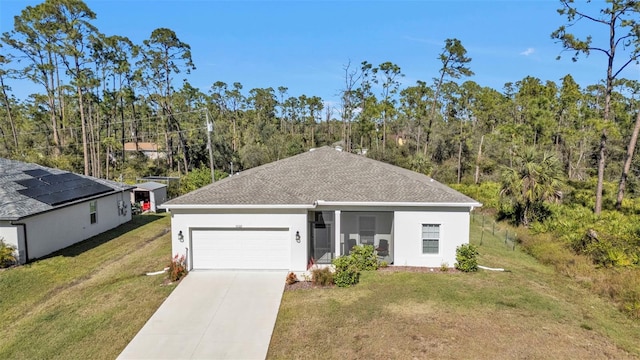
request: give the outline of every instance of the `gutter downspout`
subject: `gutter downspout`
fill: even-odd
[[[23,231],[24,241],[25,259],[25,263],[28,263],[29,261],[28,243],[27,238],[27,224],[25,223],[18,223],[11,221],[10,224],[16,226],[21,226]]]

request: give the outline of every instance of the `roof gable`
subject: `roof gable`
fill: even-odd
[[[424,175],[359,155],[338,151],[328,147],[323,147],[288,158],[247,170],[172,200],[164,204],[169,208],[174,205],[313,205],[319,201],[330,202],[373,203],[406,203],[479,204],[474,200]]]

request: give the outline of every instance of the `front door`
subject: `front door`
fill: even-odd
[[[333,261],[335,246],[333,224],[333,217],[327,216],[328,214],[323,215],[323,212],[315,212],[313,215],[313,220],[310,224],[311,244],[310,248],[312,260],[314,263],[325,264],[329,264]]]

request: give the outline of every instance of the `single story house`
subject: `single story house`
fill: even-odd
[[[134,203],[140,204],[142,212],[143,211],[157,212],[159,206],[163,204],[167,199],[167,185],[151,181],[147,182],[136,184],[131,194],[131,202]]]
[[[140,152],[144,154],[148,158],[153,160],[166,158],[166,152],[159,150],[159,147],[157,143],[149,142],[126,142],[124,145],[124,151],[131,154],[131,153]]]
[[[19,263],[24,263],[42,257],[113,228],[131,220],[130,201],[130,190],[134,187],[115,182],[76,174],[35,164],[0,158],[0,237],[6,243],[16,247]]]
[[[396,265],[432,267],[454,266],[456,247],[469,241],[470,211],[480,203],[424,175],[362,156],[326,147],[322,147],[288,158],[247,170],[171,200],[162,206],[172,213],[172,250],[174,254],[185,255],[189,269],[283,269],[303,273],[313,264],[328,264],[336,257],[348,254],[354,245],[373,244],[380,259]]]

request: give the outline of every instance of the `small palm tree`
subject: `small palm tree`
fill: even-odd
[[[15,251],[16,250],[14,246],[5,243],[3,238],[0,238],[0,268],[10,266],[17,262]]]
[[[521,154],[516,154],[514,168],[507,167],[503,168],[500,196],[509,201],[515,210],[516,222],[527,227],[534,218],[540,218],[543,214],[545,209],[544,204],[548,202],[559,201],[562,197],[562,189],[564,185],[564,180],[559,161],[554,155],[547,152],[540,154],[533,148],[527,148]]]

